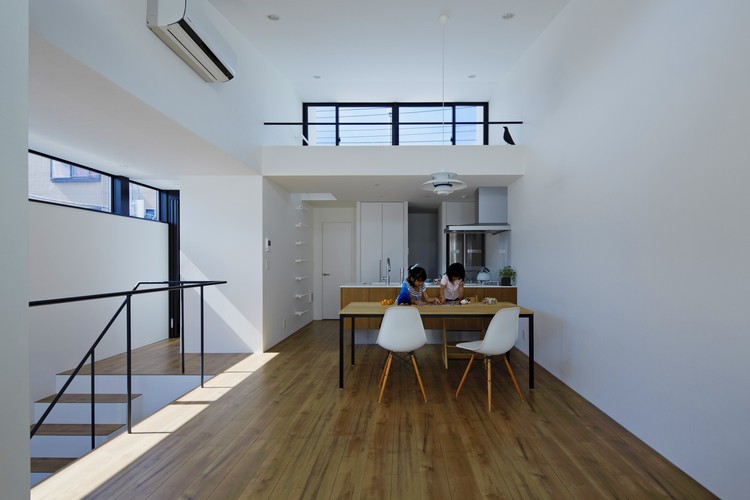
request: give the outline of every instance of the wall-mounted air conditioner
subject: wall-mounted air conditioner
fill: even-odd
[[[225,82],[233,78],[235,55],[231,48],[211,22],[204,9],[207,5],[207,0],[147,0],[147,26],[188,65],[207,82]]]

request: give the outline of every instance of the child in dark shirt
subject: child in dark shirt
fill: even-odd
[[[439,301],[436,297],[431,297],[427,294],[425,282],[426,278],[426,271],[421,267],[416,266],[409,269],[409,273],[407,278],[403,283],[398,297],[396,303],[399,305],[407,305],[411,304],[419,306],[429,303],[435,303]]]

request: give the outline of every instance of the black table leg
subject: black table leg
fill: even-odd
[[[351,316],[351,364],[355,366],[355,318]]]
[[[339,322],[339,337],[340,335],[339,344],[340,351],[339,356],[339,388],[343,390],[344,384],[344,365],[343,367],[344,359],[344,317],[340,315]]]
[[[534,317],[532,314],[529,318],[529,388],[534,390]]]

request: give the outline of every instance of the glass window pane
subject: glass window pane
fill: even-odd
[[[310,106],[308,109],[308,138],[308,145],[336,145],[335,136],[335,125],[315,125],[318,123],[335,123],[336,118],[334,106]]]
[[[401,106],[399,110],[399,145],[451,145],[451,133],[453,116],[451,107],[433,106],[422,107],[412,106]]]
[[[101,211],[111,212],[111,180],[110,176],[91,170],[30,152],[28,156],[29,198],[42,201],[46,201]]]
[[[158,204],[159,196],[159,191],[155,189],[131,182],[129,185],[130,193],[130,216],[135,217],[152,220],[159,220]]]
[[[392,145],[392,121],[391,106],[387,107],[339,107],[339,119],[340,125],[339,129],[340,145]],[[352,123],[370,123],[367,125],[356,125]]]
[[[483,126],[478,124],[464,125],[456,124],[456,145],[482,145],[484,142]],[[484,122],[484,108],[481,106],[456,106],[456,122]]]

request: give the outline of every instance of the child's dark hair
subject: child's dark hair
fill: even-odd
[[[418,266],[412,266],[409,270],[407,281],[413,286],[416,280],[425,281],[426,279],[426,272],[424,268]]]
[[[449,279],[458,278],[461,280],[465,280],[465,271],[464,266],[460,263],[453,263],[447,268],[446,274]]]

